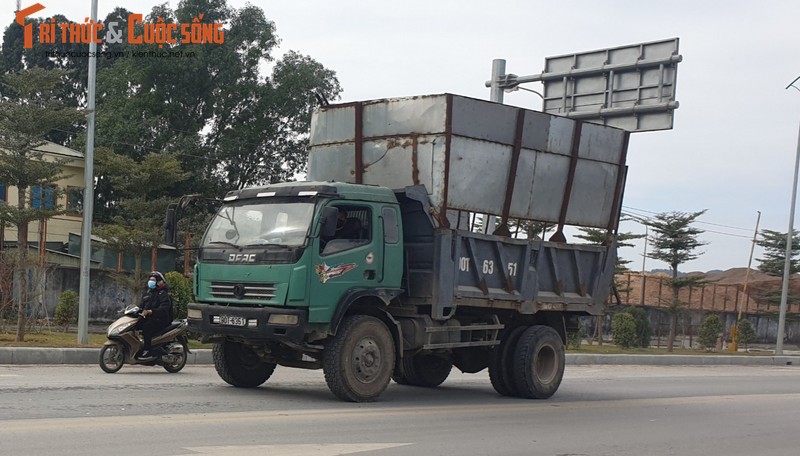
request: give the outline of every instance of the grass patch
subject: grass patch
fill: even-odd
[[[6,331],[0,332],[0,347],[39,347],[62,348],[98,348],[102,346],[106,339],[105,334],[98,334],[90,333],[88,336],[88,344],[84,345],[77,343],[77,332],[64,332],[52,330],[54,331],[26,332],[23,342],[16,342],[16,331],[12,332]]]

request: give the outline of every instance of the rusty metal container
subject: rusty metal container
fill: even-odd
[[[441,215],[455,210],[499,215],[503,221],[513,218],[571,225],[615,229],[618,220],[624,182],[626,152],[629,133],[615,128],[573,120],[536,111],[450,94],[366,101],[321,107],[314,112],[310,130],[309,180],[327,180],[380,185],[395,189],[421,184],[427,189],[432,206]]]

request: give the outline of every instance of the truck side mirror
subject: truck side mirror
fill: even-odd
[[[165,233],[165,244],[174,246],[176,245],[177,231],[177,220],[176,211],[175,207],[168,207],[165,217],[165,222],[163,226]]]
[[[329,206],[323,208],[322,213],[320,220],[321,228],[321,236],[329,238],[333,237],[336,233],[336,229],[338,217],[338,208]]]

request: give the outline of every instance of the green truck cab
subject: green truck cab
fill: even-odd
[[[400,384],[434,388],[444,382],[454,367],[468,374],[488,369],[492,386],[502,395],[547,399],[557,391],[564,373],[566,332],[578,327],[578,316],[601,315],[612,284],[616,253],[614,240],[621,205],[627,132],[530,111],[446,94],[437,96],[372,101],[319,108],[312,118],[309,170],[310,181],[273,184],[228,192],[202,239],[194,272],[195,301],[188,306],[189,326],[212,343],[215,368],[224,381],[238,387],[257,387],[268,380],[277,366],[323,370],[330,391],[344,401],[376,400],[392,380]],[[565,243],[563,228],[568,224],[607,228],[609,241],[603,246]],[[558,231],[549,239],[512,237],[509,220],[552,222]],[[175,241],[176,212],[168,211],[167,238]],[[493,215],[501,221],[495,230],[489,230]],[[489,130],[481,120],[491,117]]]
[[[343,312],[363,295],[389,300],[401,292],[403,246],[398,205],[393,193],[385,188],[339,183],[287,183],[230,192],[205,234],[195,270],[195,291],[198,302],[191,305],[191,317],[202,315],[195,323],[200,332],[252,339],[273,340],[298,347],[306,341],[306,333],[329,334],[339,322]],[[228,306],[235,299],[236,307]]]

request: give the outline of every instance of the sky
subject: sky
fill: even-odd
[[[788,232],[800,116],[800,89],[786,88],[800,73],[800,2],[795,0],[751,1],[559,0],[509,0],[498,2],[451,0],[358,1],[354,0],[249,0],[274,22],[281,42],[274,56],[293,50],[310,56],[335,72],[343,90],[341,102],[448,92],[488,100],[490,91],[485,86],[493,59],[506,59],[506,72],[521,75],[540,74],[548,57],[679,37],[682,60],[678,67],[677,98],[679,104],[671,131],[632,133],[628,151],[628,173],[622,211],[644,217],[671,211],[690,212],[707,210],[694,226],[706,231],[699,238],[705,243],[698,258],[679,267],[684,272],[747,267],[759,211],[761,229]],[[91,0],[37,0],[47,7],[40,15],[60,13],[79,23],[90,15]],[[166,1],[139,0],[99,0],[100,19],[118,5],[146,15],[153,6]],[[641,240],[634,247],[619,250],[634,270],[669,267],[664,262],[643,258],[644,244]],[[531,92],[519,91],[505,94],[505,104],[540,110],[542,101]],[[16,1],[4,0],[0,12],[0,25],[13,22]],[[619,231],[645,234],[643,224],[624,221]],[[754,268],[763,254],[761,247],[755,247]],[[241,8],[246,1],[228,0],[230,7]],[[541,92],[541,83],[530,83],[524,86]],[[22,0],[23,9],[35,0]],[[174,8],[178,1],[165,2]]]

